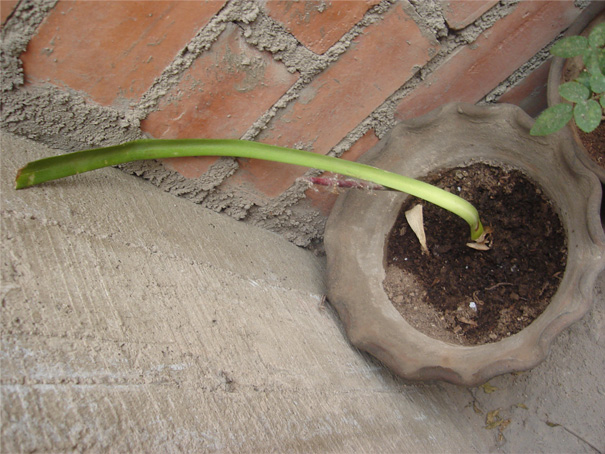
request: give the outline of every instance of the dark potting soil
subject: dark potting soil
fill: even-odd
[[[582,143],[592,158],[601,168],[605,169],[605,122],[602,122],[595,130],[590,133],[585,133],[578,129],[578,133],[582,142]]]
[[[459,195],[470,202],[479,210],[483,224],[493,228],[493,243],[490,251],[479,251],[468,247],[469,227],[462,219],[434,205],[411,197],[406,201],[388,238],[387,253],[387,276],[383,285],[393,304],[407,321],[418,330],[434,338],[461,345],[475,345],[498,341],[522,330],[543,312],[554,294],[563,275],[567,254],[563,227],[552,206],[539,189],[519,171],[502,169],[481,163],[428,176],[425,180]],[[423,204],[424,222],[429,254],[422,254],[419,242],[406,220],[404,212],[419,203]]]

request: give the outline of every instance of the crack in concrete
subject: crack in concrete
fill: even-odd
[[[566,426],[558,423],[547,420],[546,421],[542,420],[542,422],[550,427],[560,427],[574,437],[588,446],[592,449],[598,454],[605,454],[605,451],[598,448],[592,443],[577,433]]]

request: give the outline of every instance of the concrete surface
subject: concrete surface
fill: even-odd
[[[605,452],[605,385],[601,382],[605,363],[605,304],[602,291],[592,312],[558,339],[549,358],[532,372],[498,377],[483,387],[468,389],[442,384],[409,384],[393,376],[377,362],[352,348],[343,335],[341,324],[330,306],[322,305],[324,260],[292,245],[279,236],[194,205],[111,168],[16,192],[12,187],[16,169],[28,161],[61,152],[3,132],[1,139],[2,301],[0,370],[2,405],[1,452],[37,451],[198,452],[397,452],[409,453],[466,452]]]

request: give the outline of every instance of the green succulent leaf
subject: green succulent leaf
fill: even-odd
[[[587,71],[582,71],[579,75],[575,80],[577,82],[583,85],[589,89],[591,88],[590,82],[591,76]]]
[[[556,56],[565,58],[569,58],[581,55],[583,55],[584,51],[588,48],[589,43],[587,38],[582,36],[571,36],[562,39],[553,45],[551,49],[551,53]]]
[[[573,108],[570,104],[562,103],[550,107],[546,109],[539,115],[529,133],[534,136],[544,136],[555,132],[565,126],[573,117]]]
[[[604,22],[594,27],[590,34],[588,38],[590,46],[596,48],[600,47],[605,46],[605,22]]]
[[[603,109],[605,109],[605,96],[604,96],[600,98],[600,103]]]
[[[601,74],[602,72],[600,66],[600,55],[601,51],[597,49],[589,48],[584,53],[583,57],[583,61],[587,71],[591,74]]]
[[[602,73],[591,74],[593,75],[590,78],[590,89],[595,93],[601,93],[605,92],[605,77]]]
[[[560,95],[565,99],[575,103],[587,100],[590,96],[590,90],[585,86],[575,81],[571,81],[560,85],[558,90]]]
[[[601,121],[602,113],[602,108],[596,100],[588,100],[576,104],[573,109],[573,117],[578,127],[584,132],[589,133],[598,127]]]

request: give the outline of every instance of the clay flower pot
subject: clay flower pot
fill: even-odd
[[[592,304],[595,279],[605,266],[605,237],[599,219],[601,188],[597,177],[575,159],[575,144],[567,129],[546,137],[533,137],[528,134],[533,120],[516,106],[504,105],[484,107],[453,102],[420,118],[397,124],[381,142],[364,156],[363,161],[375,166],[417,178],[439,169],[445,169],[477,162],[508,166],[521,170],[552,200],[567,234],[568,257],[565,272],[559,287],[545,311],[525,329],[500,341],[476,346],[458,346],[431,338],[412,327],[394,307],[383,289],[385,274],[385,248],[388,235],[407,195],[393,192],[368,193],[351,191],[340,196],[329,218],[325,233],[325,246],[328,263],[328,298],[339,313],[352,344],[376,357],[401,377],[412,380],[441,380],[468,386],[480,384],[497,375],[532,368],[544,359],[555,336],[586,313]]]
[[[575,79],[583,68],[582,58],[578,57],[567,59],[560,57],[554,57],[550,66],[547,89],[547,97],[548,105],[551,106],[561,103],[562,99],[557,88],[563,83]],[[592,2],[575,21],[565,34],[565,37],[581,35],[587,35],[593,27],[605,21],[605,2]],[[577,143],[576,151],[579,159],[605,183],[605,169],[592,158],[582,143],[578,129],[574,122],[570,122],[570,127]]]

